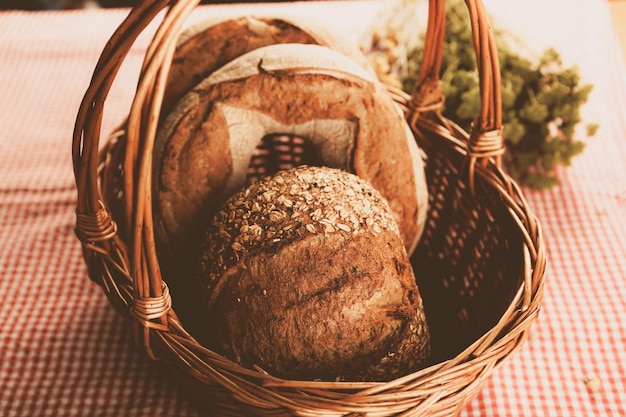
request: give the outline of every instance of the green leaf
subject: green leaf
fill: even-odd
[[[519,116],[521,120],[525,120],[532,123],[541,123],[545,122],[550,114],[548,106],[535,100],[523,108],[519,110]]]
[[[586,124],[586,133],[587,137],[592,137],[596,135],[598,130],[599,130],[600,125],[596,123]]]
[[[522,140],[526,133],[525,127],[515,116],[511,121],[503,126],[503,134],[505,141],[512,145],[516,145]]]

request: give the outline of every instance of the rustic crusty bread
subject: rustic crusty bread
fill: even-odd
[[[337,37],[319,22],[302,16],[292,16],[284,14],[277,16],[271,15],[257,16],[213,17],[202,20],[185,29],[179,36],[169,72],[160,113],[164,119],[180,99],[194,87],[217,69],[236,58],[257,48],[269,45],[283,43],[317,44],[327,46],[346,55],[373,73],[364,54],[356,47]],[[123,182],[120,169],[108,175],[107,181],[102,182],[102,189],[108,208],[120,223],[124,217]],[[115,147],[118,152],[122,152],[126,142],[122,136],[115,139]]]
[[[314,379],[387,380],[412,372],[424,364],[430,353],[429,333],[413,271],[390,209],[383,197],[365,181],[347,172],[325,167],[300,166],[260,180],[231,197],[217,213],[204,237],[198,277],[206,307],[207,331],[214,332],[225,355],[247,366],[256,365],[284,378]]]
[[[339,39],[318,22],[298,16],[246,16],[209,18],[191,26],[182,33],[177,43],[163,100],[163,108],[165,113],[169,112],[176,102],[195,86],[220,67],[238,57],[259,47],[282,43],[315,44],[327,46],[348,56],[364,67],[369,67],[367,59],[359,49]]]
[[[399,225],[402,238],[410,254],[416,245],[423,227],[427,202],[427,193],[421,156],[405,121],[385,89],[367,70],[344,55],[320,45],[280,44],[256,49],[226,64],[198,85],[180,101],[159,129],[154,150],[155,233],[161,250],[172,252],[176,259],[194,248],[207,215],[216,211],[227,197],[246,186],[248,166],[256,147],[267,134],[287,134],[302,137],[312,149],[313,157],[310,164],[328,166],[352,172],[370,182],[388,201]]]

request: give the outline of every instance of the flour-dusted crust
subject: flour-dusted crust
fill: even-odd
[[[275,44],[289,43],[304,44],[315,44],[327,46],[348,56],[365,68],[369,68],[367,58],[356,46],[350,45],[335,36],[319,22],[299,16],[250,16],[246,15],[235,17],[208,18],[184,30],[178,40],[163,101],[163,109],[167,113],[175,104],[181,98],[195,86],[220,67],[238,57],[257,48]]]
[[[318,164],[347,170],[370,182],[389,202],[408,251],[412,252],[422,231],[427,202],[427,193],[422,162],[415,142],[402,116],[383,86],[365,69],[340,53],[319,45],[281,44],[256,49],[228,63],[198,85],[182,99],[160,128],[155,145],[155,211],[157,239],[174,251],[188,252],[189,245],[193,246],[207,213],[214,213],[225,199],[246,185],[247,167],[257,145],[265,135],[286,134],[301,136],[313,147]]]
[[[347,172],[324,167],[301,166],[263,179],[231,197],[216,215],[203,239],[199,281],[204,293],[206,331],[218,335],[220,349],[229,357],[247,366],[257,365],[285,378],[313,379],[388,380],[412,372],[425,364],[430,354],[430,340],[421,299],[407,254],[399,235],[397,224],[384,198],[367,182]]]

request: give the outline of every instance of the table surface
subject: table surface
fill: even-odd
[[[102,291],[87,278],[78,243],[73,234],[76,195],[71,164],[70,146],[75,115],[103,45],[129,11],[124,9],[56,12],[1,12],[0,22],[0,416],[168,416],[189,417],[202,415],[163,368],[149,360],[134,344],[130,325],[110,307]],[[596,86],[583,113],[586,121],[599,123],[601,128],[572,166],[560,172],[561,185],[545,193],[525,189],[525,195],[544,228],[549,264],[549,273],[542,312],[523,348],[494,373],[482,391],[461,412],[461,416],[626,416],[626,169],[626,70],[605,0],[490,0],[485,3],[495,23],[520,32],[531,46],[557,46],[567,63],[579,65],[584,80]],[[199,9],[193,18],[242,13],[289,13],[323,16],[326,24],[356,43],[376,18],[381,2],[325,2],[207,6]],[[102,131],[110,131],[127,114],[138,71],[149,37],[142,34],[111,89]]]

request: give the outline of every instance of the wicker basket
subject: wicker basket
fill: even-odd
[[[418,279],[433,339],[434,362],[426,368],[391,382],[334,382],[281,380],[258,369],[245,369],[201,345],[183,325],[174,307],[155,247],[151,207],[151,156],[165,83],[177,39],[187,16],[196,8],[199,0],[150,0],[138,2],[105,47],[79,111],[73,139],[73,159],[78,196],[76,233],[81,242],[90,278],[102,287],[114,308],[134,322],[138,340],[151,358],[167,363],[215,415],[232,416],[442,416],[455,415],[479,391],[493,370],[520,348],[538,314],[542,299],[546,262],[540,226],[515,182],[501,170],[502,141],[499,68],[494,40],[481,0],[467,0],[480,76],[482,109],[469,134],[441,115],[442,96],[438,83],[445,19],[445,1],[431,0],[424,60],[415,92],[410,96],[390,88],[390,92],[404,111],[425,157],[430,206],[425,231],[412,260],[418,269],[428,268],[429,279]],[[131,110],[123,127],[100,146],[102,114],[108,91],[136,38],[164,8],[168,8],[147,51]],[[100,183],[117,179],[119,211],[113,214],[100,190]],[[277,158],[260,157],[255,162],[260,170]]]

